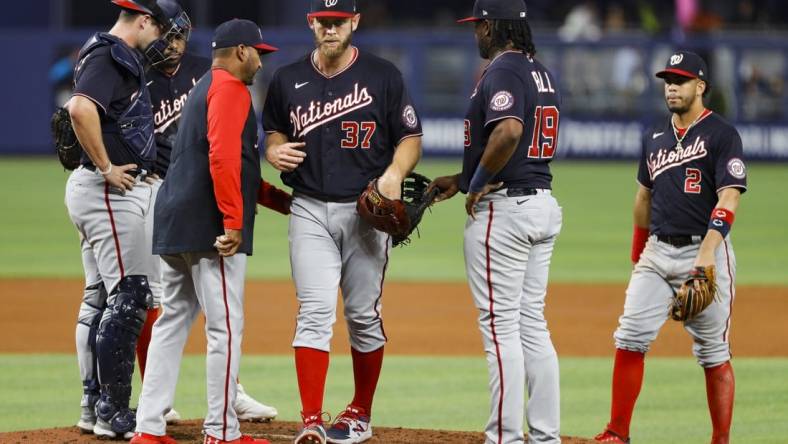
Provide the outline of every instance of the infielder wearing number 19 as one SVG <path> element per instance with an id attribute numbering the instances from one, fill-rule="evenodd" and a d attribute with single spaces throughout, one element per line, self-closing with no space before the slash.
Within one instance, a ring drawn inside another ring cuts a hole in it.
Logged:
<path id="1" fill-rule="evenodd" d="M 551 192 L 552 177 L 549 166 L 556 148 L 558 132 L 560 100 L 555 79 L 548 69 L 534 58 L 535 50 L 526 18 L 526 8 L 523 0 L 477 0 L 472 17 L 461 21 L 474 22 L 476 38 L 482 58 L 491 60 L 473 93 L 465 122 L 465 149 L 462 174 L 437 178 L 433 184 L 442 190 L 437 200 L 447 199 L 459 191 L 467 192 L 466 210 L 469 215 L 464 233 L 464 250 L 467 276 L 479 315 L 479 322 L 488 364 L 491 407 L 485 434 L 487 444 L 523 443 L 524 391 L 528 390 L 527 422 L 529 443 L 559 443 L 560 401 L 558 362 L 544 315 L 549 266 L 555 242 L 562 226 L 562 211 Z"/>
<path id="2" fill-rule="evenodd" d="M 693 352 L 705 373 L 708 403 L 713 429 L 711 443 L 728 444 L 733 407 L 734 382 L 729 341 L 731 313 L 734 294 L 735 258 L 729 234 L 741 193 L 746 190 L 746 176 L 741 139 L 735 128 L 718 115 L 703 107 L 702 97 L 709 91 L 708 71 L 704 60 L 692 52 L 676 52 L 657 76 L 664 79 L 665 100 L 672 115 L 643 135 L 643 147 L 637 179 L 640 185 L 635 202 L 632 259 L 635 264 L 627 290 L 624 311 L 614 336 L 616 351 L 613 373 L 611 417 L 606 429 L 594 439 L 601 442 L 629 443 L 631 417 L 643 380 L 645 355 L 668 316 L 677 292 L 695 267 L 715 266 L 718 299 L 693 318 L 684 321 L 684 327 L 694 339 Z"/>

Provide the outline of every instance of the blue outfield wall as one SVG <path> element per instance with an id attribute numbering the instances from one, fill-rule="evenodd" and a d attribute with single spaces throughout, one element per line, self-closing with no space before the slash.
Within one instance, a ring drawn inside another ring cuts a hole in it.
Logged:
<path id="1" fill-rule="evenodd" d="M 675 47 L 690 48 L 705 54 L 710 61 L 713 88 L 728 117 L 741 132 L 747 158 L 788 161 L 788 88 L 771 87 L 778 84 L 788 85 L 788 39 L 785 34 L 758 37 L 727 35 L 711 39 L 695 39 L 692 46 L 638 35 L 606 38 L 598 42 L 572 44 L 559 41 L 554 35 L 536 32 L 538 55 L 558 78 L 563 99 L 558 156 L 569 158 L 636 158 L 639 154 L 641 134 L 654 119 L 668 117 L 662 99 L 662 85 L 652 77 Z M 472 33 L 454 30 L 410 30 L 401 32 L 362 32 L 355 36 L 355 43 L 393 61 L 399 66 L 423 120 L 425 154 L 430 155 L 453 156 L 462 153 L 464 110 L 483 63 L 478 56 Z M 0 154 L 51 154 L 49 118 L 55 106 L 66 98 L 74 52 L 89 36 L 92 30 L 58 31 L 43 30 L 0 30 L 0 48 L 7 62 L 6 69 L 0 70 L 0 83 L 6 108 L 0 121 Z M 282 50 L 264 59 L 266 65 L 255 86 L 255 104 L 260 110 L 268 80 L 276 68 L 306 54 L 312 46 L 312 39 L 307 29 L 264 29 L 265 38 Z M 198 29 L 190 45 L 191 51 L 205 55 L 209 53 L 211 32 Z M 622 76 L 620 66 L 629 70 Z M 760 112 L 769 104 L 769 113 Z"/>

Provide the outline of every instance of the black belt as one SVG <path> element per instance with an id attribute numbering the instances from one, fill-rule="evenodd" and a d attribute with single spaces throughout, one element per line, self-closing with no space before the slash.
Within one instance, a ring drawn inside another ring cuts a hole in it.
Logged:
<path id="1" fill-rule="evenodd" d="M 540 189 L 536 188 L 511 187 L 510 187 L 506 189 L 507 197 L 517 197 L 535 195 L 539 192 Z"/>
<path id="2" fill-rule="evenodd" d="M 306 196 L 312 198 L 328 203 L 349 203 L 354 202 L 358 200 L 358 196 L 344 197 L 339 197 L 326 195 L 315 193 L 294 190 L 294 194 L 301 194 Z"/>
<path id="3" fill-rule="evenodd" d="M 137 168 L 138 169 L 133 169 L 125 171 L 125 173 L 135 178 L 142 174 L 145 176 L 149 175 L 148 174 L 146 170 Z M 95 172 L 97 171 L 97 167 L 93 164 L 83 164 L 82 167 L 90 171 Z"/>
<path id="4" fill-rule="evenodd" d="M 675 247 L 679 248 L 701 242 L 704 236 L 700 235 L 657 235 L 657 240 L 661 242 L 666 243 Z"/>

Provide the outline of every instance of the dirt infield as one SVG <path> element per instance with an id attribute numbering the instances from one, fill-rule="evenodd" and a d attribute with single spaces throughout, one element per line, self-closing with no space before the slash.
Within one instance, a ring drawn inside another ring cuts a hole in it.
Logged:
<path id="1" fill-rule="evenodd" d="M 374 431 L 375 435 L 367 442 L 371 444 L 379 443 L 394 444 L 477 444 L 484 441 L 482 433 L 462 432 L 376 427 Z M 94 444 L 99 441 L 91 435 L 81 435 L 75 427 L 0 434 L 3 443 L 12 444 L 22 443 L 59 444 L 65 443 L 74 444 Z M 241 428 L 243 433 L 251 435 L 256 438 L 266 438 L 273 444 L 291 444 L 298 427 L 297 423 L 275 421 L 271 423 L 243 423 Z M 167 432 L 180 443 L 202 443 L 201 431 L 202 427 L 202 421 L 186 421 L 167 427 Z M 564 437 L 561 441 L 566 444 L 580 444 L 593 443 L 594 441 L 582 438 Z"/>
<path id="2" fill-rule="evenodd" d="M 387 354 L 420 355 L 483 355 L 482 346 L 476 323 L 476 310 L 473 306 L 468 288 L 464 283 L 447 284 L 391 283 L 386 285 L 383 299 L 385 328 L 390 340 L 387 346 Z M 0 353 L 74 353 L 74 327 L 81 295 L 82 282 L 78 280 L 0 280 L 0 304 L 8 309 L 0 310 L 0 323 L 7 331 L 24 332 L 0 343 Z M 608 356 L 613 354 L 612 334 L 623 302 L 624 285 L 561 285 L 551 285 L 548 295 L 547 318 L 560 356 Z M 747 287 L 738 289 L 734 310 L 732 333 L 733 350 L 739 356 L 788 356 L 788 327 L 779 321 L 779 316 L 788 310 L 788 288 Z M 248 282 L 246 295 L 246 323 L 243 348 L 245 354 L 289 354 L 297 306 L 291 282 Z M 482 433 L 392 428 L 376 428 L 372 443 L 483 443 Z M 95 437 L 79 434 L 75 427 L 0 434 L 0 441 L 7 443 L 94 443 Z M 668 322 L 650 354 L 664 356 L 690 356 L 691 342 L 678 323 Z M 291 443 L 297 424 L 276 421 L 269 424 L 243 424 L 243 432 L 268 439 L 273 443 Z M 182 443 L 200 443 L 201 421 L 188 421 L 167 430 Z M 338 322 L 332 346 L 336 353 L 349 353 L 346 327 Z M 205 353 L 204 334 L 192 334 L 187 347 L 187 353 Z M 565 437 L 563 441 L 568 444 L 591 443 L 588 439 Z M 202 331 L 202 322 L 197 322 L 196 331 Z"/>
<path id="3" fill-rule="evenodd" d="M 384 324 L 388 337 L 387 354 L 416 355 L 482 355 L 482 345 L 476 322 L 476 311 L 466 284 L 388 283 L 384 292 Z M 24 332 L 0 342 L 0 353 L 74 353 L 74 330 L 83 283 L 79 280 L 40 279 L 36 280 L 0 280 L 0 323 L 7 331 Z M 579 285 L 558 284 L 550 286 L 547 301 L 547 318 L 560 356 L 611 356 L 613 352 L 612 334 L 623 305 L 624 285 Z M 788 327 L 779 318 L 788 311 L 788 288 L 772 287 L 739 287 L 734 305 L 731 341 L 735 356 L 788 356 Z M 290 354 L 297 306 L 291 282 L 266 282 L 254 281 L 247 284 L 246 303 L 246 319 L 243 348 L 244 354 Z M 668 321 L 650 352 L 654 356 L 691 356 L 691 340 L 678 323 Z M 345 325 L 341 320 L 336 326 L 332 348 L 336 353 L 347 354 L 349 350 Z M 192 334 L 187 347 L 187 353 L 205 353 L 204 334 Z M 202 323 L 198 320 L 197 331 L 202 331 Z"/>

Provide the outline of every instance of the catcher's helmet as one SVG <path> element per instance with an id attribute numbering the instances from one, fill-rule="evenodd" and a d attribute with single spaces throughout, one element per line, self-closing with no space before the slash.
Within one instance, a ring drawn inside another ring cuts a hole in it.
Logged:
<path id="1" fill-rule="evenodd" d="M 192 29 L 192 25 L 189 17 L 178 2 L 174 0 L 110 0 L 115 4 L 123 8 L 151 15 L 162 26 L 162 33 L 161 37 L 149 45 L 144 54 L 152 67 L 166 61 L 165 51 L 172 41 L 179 37 L 188 42 Z"/>

